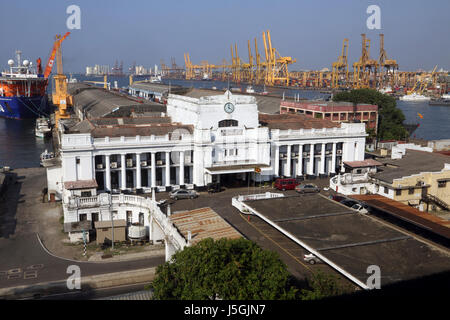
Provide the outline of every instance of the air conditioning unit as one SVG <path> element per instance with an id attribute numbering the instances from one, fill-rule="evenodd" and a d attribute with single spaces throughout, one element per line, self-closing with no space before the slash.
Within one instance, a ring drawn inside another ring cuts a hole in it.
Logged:
<path id="1" fill-rule="evenodd" d="M 147 165 L 147 161 L 141 161 L 141 166 L 146 167 Z"/>
<path id="2" fill-rule="evenodd" d="M 163 165 L 163 161 L 161 160 L 157 160 L 156 163 L 158 165 Z"/>
<path id="3" fill-rule="evenodd" d="M 296 157 L 297 155 L 297 153 L 292 153 L 292 157 Z"/>
<path id="4" fill-rule="evenodd" d="M 304 152 L 301 154 L 305 157 L 308 156 L 308 152 Z"/>
<path id="5" fill-rule="evenodd" d="M 133 160 L 131 159 L 127 159 L 126 163 L 127 167 L 132 167 L 133 165 Z"/>
<path id="6" fill-rule="evenodd" d="M 103 169 L 103 164 L 97 164 L 97 169 Z"/>
<path id="7" fill-rule="evenodd" d="M 337 154 L 340 155 L 342 154 L 342 150 L 337 150 Z"/>
<path id="8" fill-rule="evenodd" d="M 111 168 L 117 168 L 118 167 L 117 162 L 112 162 L 110 165 Z"/>

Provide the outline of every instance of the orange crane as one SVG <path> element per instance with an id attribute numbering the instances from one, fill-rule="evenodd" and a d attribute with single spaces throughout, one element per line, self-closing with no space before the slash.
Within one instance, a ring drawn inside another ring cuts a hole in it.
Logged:
<path id="1" fill-rule="evenodd" d="M 46 67 L 44 75 L 46 78 L 51 72 L 54 61 L 56 54 L 57 70 L 57 74 L 53 76 L 54 82 L 54 90 L 52 94 L 52 100 L 54 105 L 58 106 L 58 110 L 55 111 L 55 124 L 57 128 L 58 126 L 59 119 L 65 118 L 69 118 L 70 116 L 67 112 L 67 105 L 72 105 L 72 96 L 68 95 L 67 90 L 67 77 L 63 73 L 62 55 L 61 46 L 62 43 L 67 37 L 70 33 L 68 31 L 64 36 L 56 35 L 53 49 Z"/>

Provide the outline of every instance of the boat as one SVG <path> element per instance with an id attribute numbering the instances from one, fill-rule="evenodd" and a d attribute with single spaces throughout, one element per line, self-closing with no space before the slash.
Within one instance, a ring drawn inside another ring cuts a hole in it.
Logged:
<path id="1" fill-rule="evenodd" d="M 430 101 L 431 99 L 432 98 L 428 97 L 418 94 L 414 92 L 415 93 L 408 94 L 401 97 L 399 99 L 403 101 L 411 101 L 413 102 L 418 101 L 416 102 L 423 101 Z"/>
<path id="2" fill-rule="evenodd" d="M 247 85 L 246 92 L 247 93 L 255 93 L 255 92 L 254 88 L 250 85 L 248 87 Z"/>
<path id="3" fill-rule="evenodd" d="M 438 99 L 436 100 L 431 100 L 429 103 L 429 105 L 447 106 L 450 106 L 450 99 Z"/>
<path id="4" fill-rule="evenodd" d="M 50 122 L 48 118 L 45 118 L 41 117 L 36 119 L 35 131 L 35 135 L 42 138 L 46 137 L 50 135 L 52 130 L 51 129 Z"/>
<path id="5" fill-rule="evenodd" d="M 154 76 L 150 77 L 149 82 L 154 83 L 161 83 L 162 81 L 162 79 L 160 75 L 156 75 L 158 76 Z"/>
<path id="6" fill-rule="evenodd" d="M 52 152 L 48 152 L 47 148 L 42 154 L 41 152 L 40 159 L 40 165 L 44 167 L 45 167 L 49 164 L 53 162 L 54 159 L 56 159 L 56 157 L 54 153 Z"/>
<path id="7" fill-rule="evenodd" d="M 39 58 L 37 61 L 37 73 L 31 61 L 21 59 L 21 51 L 16 51 L 16 62 L 12 58 L 8 62 L 9 70 L 0 73 L 0 117 L 16 119 L 31 119 L 40 117 L 42 115 L 48 115 L 49 111 L 49 104 L 47 98 L 46 91 L 49 79 L 42 74 L 41 61 Z"/>
<path id="8" fill-rule="evenodd" d="M 440 97 L 443 99 L 450 99 L 450 94 L 444 94 Z"/>

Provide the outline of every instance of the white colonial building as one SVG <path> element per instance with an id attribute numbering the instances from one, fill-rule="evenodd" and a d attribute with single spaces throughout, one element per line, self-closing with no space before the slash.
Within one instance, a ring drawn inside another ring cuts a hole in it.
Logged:
<path id="1" fill-rule="evenodd" d="M 119 193 L 126 190 L 138 193 L 148 193 L 153 190 L 166 191 L 181 188 L 201 188 L 214 181 L 229 184 L 250 179 L 269 181 L 277 177 L 295 177 L 332 176 L 341 170 L 343 161 L 364 161 L 365 139 L 365 125 L 361 123 L 339 123 L 292 114 L 258 114 L 258 106 L 253 96 L 235 95 L 228 91 L 223 94 L 195 89 L 184 95 L 169 94 L 166 113 L 151 117 L 86 119 L 70 127 L 61 126 L 60 149 L 61 166 L 49 168 L 48 180 L 49 192 L 63 201 L 66 224 L 81 220 L 110 219 L 109 215 L 91 215 L 98 212 L 95 207 L 80 211 L 76 204 L 82 202 L 83 197 L 100 197 L 104 193 Z M 134 222 L 140 222 L 139 210 L 124 209 L 116 212 L 117 219 L 130 219 Z M 65 185 L 77 186 L 78 194 L 64 187 Z M 102 198 L 106 207 L 113 202 Z M 143 216 L 147 226 L 149 218 L 147 214 Z M 259 168 L 261 172 L 255 174 L 255 168 Z"/>

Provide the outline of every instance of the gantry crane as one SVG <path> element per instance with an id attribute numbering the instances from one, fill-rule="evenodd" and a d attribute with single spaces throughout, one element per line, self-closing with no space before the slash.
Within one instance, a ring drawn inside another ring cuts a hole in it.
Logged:
<path id="1" fill-rule="evenodd" d="M 341 54 L 338 59 L 338 61 L 332 63 L 332 75 L 331 84 L 332 88 L 336 88 L 348 86 L 349 78 L 348 79 L 349 74 L 348 69 L 348 45 L 349 47 L 348 41 L 349 41 L 346 37 L 343 41 Z"/>
<path id="2" fill-rule="evenodd" d="M 379 76 L 379 82 L 378 86 L 381 88 L 386 88 L 388 84 L 393 89 L 396 84 L 395 73 L 399 66 L 398 65 L 396 60 L 391 59 L 387 59 L 387 55 L 384 46 L 384 34 L 380 34 L 380 54 L 378 62 L 380 67 Z"/>
<path id="3" fill-rule="evenodd" d="M 63 73 L 62 53 L 61 46 L 62 42 L 69 36 L 70 32 L 67 32 L 64 36 L 56 35 L 54 44 L 53 49 L 48 62 L 46 69 L 44 73 L 44 77 L 48 77 L 51 72 L 55 57 L 56 55 L 57 69 L 57 74 L 53 76 L 54 82 L 54 90 L 52 94 L 52 101 L 58 108 L 55 112 L 55 123 L 57 128 L 58 126 L 59 119 L 68 118 L 71 116 L 67 113 L 67 106 L 72 104 L 72 98 L 67 92 L 67 77 Z"/>
<path id="4" fill-rule="evenodd" d="M 376 79 L 378 66 L 378 62 L 374 59 L 370 59 L 370 39 L 367 39 L 365 34 L 361 34 L 362 38 L 362 51 L 360 59 L 356 62 L 353 65 L 354 72 L 353 73 L 354 78 L 353 81 L 353 87 L 356 89 L 363 88 L 376 87 Z"/>

